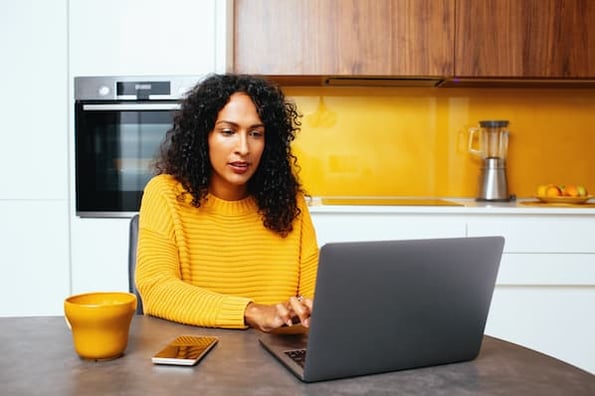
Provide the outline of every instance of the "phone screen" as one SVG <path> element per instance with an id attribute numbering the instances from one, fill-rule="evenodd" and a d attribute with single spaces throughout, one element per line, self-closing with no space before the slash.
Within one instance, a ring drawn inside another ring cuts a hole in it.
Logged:
<path id="1" fill-rule="evenodd" d="M 183 365 L 188 366 L 194 365 L 209 352 L 218 341 L 218 337 L 208 336 L 180 336 L 174 340 L 152 357 L 153 364 Z"/>

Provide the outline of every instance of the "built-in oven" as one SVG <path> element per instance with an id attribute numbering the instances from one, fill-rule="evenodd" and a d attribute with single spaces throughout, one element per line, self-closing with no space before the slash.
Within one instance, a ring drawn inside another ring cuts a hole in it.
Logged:
<path id="1" fill-rule="evenodd" d="M 180 99 L 200 80 L 200 76 L 146 77 L 76 77 L 74 81 L 75 103 L 75 163 L 76 215 L 83 217 L 129 217 L 138 212 L 144 187 L 152 175 L 151 164 L 166 133 L 171 128 L 174 115 L 179 108 Z"/>

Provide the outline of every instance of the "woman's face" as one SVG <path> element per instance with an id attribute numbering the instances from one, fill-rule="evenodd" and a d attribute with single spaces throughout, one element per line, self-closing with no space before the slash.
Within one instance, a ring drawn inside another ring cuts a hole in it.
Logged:
<path id="1" fill-rule="evenodd" d="M 216 120 L 214 128 L 208 135 L 209 156 L 213 171 L 209 187 L 210 193 L 222 199 L 229 200 L 238 200 L 247 197 L 247 183 L 257 170 L 265 145 L 265 128 L 258 115 L 256 107 L 249 96 L 244 93 L 235 93 L 230 96 L 229 101 L 219 113 Z"/>

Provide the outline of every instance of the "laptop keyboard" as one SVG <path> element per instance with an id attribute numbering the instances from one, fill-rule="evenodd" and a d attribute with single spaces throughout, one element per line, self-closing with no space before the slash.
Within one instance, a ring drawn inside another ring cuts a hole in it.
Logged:
<path id="1" fill-rule="evenodd" d="M 298 349 L 294 350 L 291 350 L 283 352 L 299 365 L 303 368 L 305 364 L 306 356 L 306 349 Z"/>

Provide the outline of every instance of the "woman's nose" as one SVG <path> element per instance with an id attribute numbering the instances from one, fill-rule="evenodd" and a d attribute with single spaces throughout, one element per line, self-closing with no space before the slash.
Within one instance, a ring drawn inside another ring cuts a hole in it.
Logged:
<path id="1" fill-rule="evenodd" d="M 239 138 L 237 144 L 236 150 L 239 154 L 244 155 L 248 154 L 249 152 L 249 148 L 248 137 L 246 133 L 239 133 L 238 136 Z"/>

